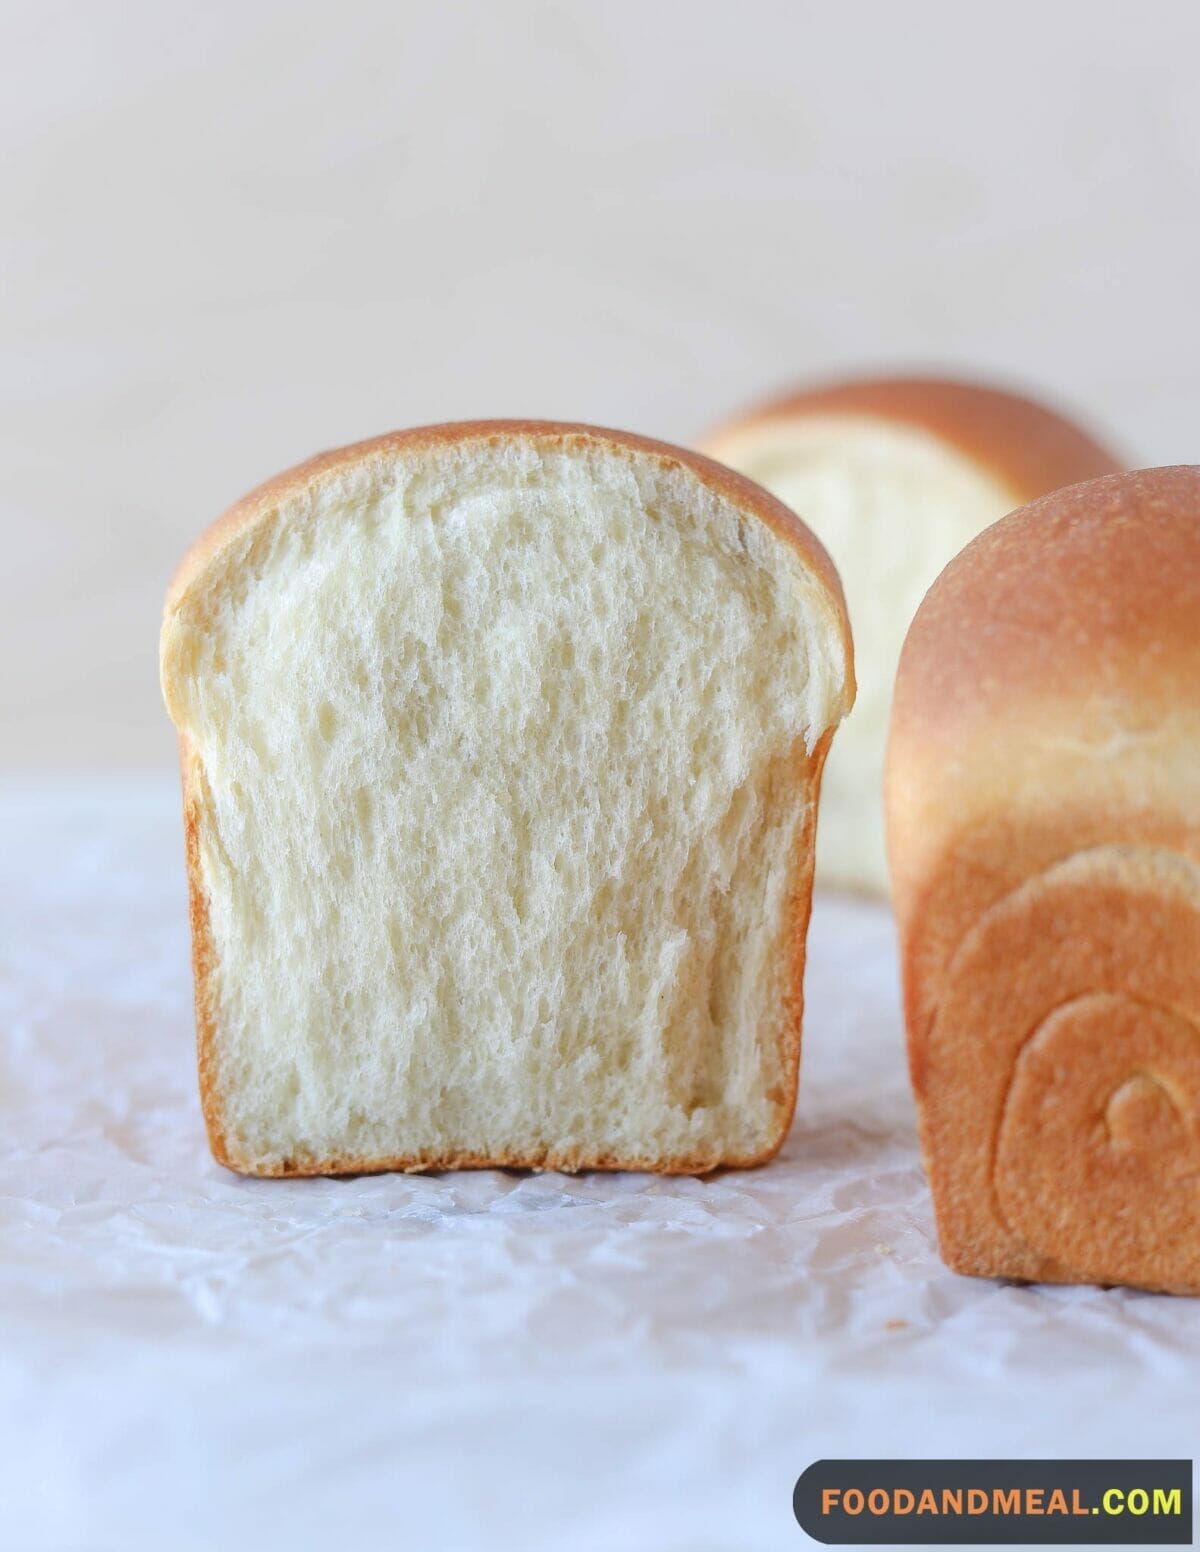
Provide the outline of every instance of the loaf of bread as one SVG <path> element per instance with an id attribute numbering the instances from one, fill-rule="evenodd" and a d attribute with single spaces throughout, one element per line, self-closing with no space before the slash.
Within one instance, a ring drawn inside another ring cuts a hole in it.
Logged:
<path id="1" fill-rule="evenodd" d="M 1124 1284 L 1200 1294 L 1200 469 L 1183 466 L 1105 477 L 1052 494 L 1003 519 L 970 544 L 933 585 L 908 634 L 897 678 L 887 761 L 887 822 L 912 1077 L 943 1255 L 955 1270 L 982 1275 Z"/>
<path id="2" fill-rule="evenodd" d="M 168 593 L 161 642 L 161 685 L 181 746 L 202 1102 L 215 1157 L 241 1172 L 270 1175 L 481 1166 L 697 1171 L 762 1162 L 780 1146 L 795 1104 L 814 825 L 821 770 L 833 727 L 853 701 L 851 643 L 839 582 L 824 552 L 791 513 L 750 482 L 701 457 L 626 434 L 550 423 L 482 422 L 404 432 L 322 456 L 256 490 L 219 521 L 187 556 Z"/>
<path id="3" fill-rule="evenodd" d="M 1049 410 L 1022 397 L 971 384 L 931 379 L 865 380 L 820 388 L 776 400 L 709 435 L 703 450 L 760 482 L 800 515 L 828 549 L 843 579 L 854 633 L 859 691 L 855 710 L 839 734 L 824 780 L 817 864 L 817 884 L 885 895 L 887 880 L 880 794 L 890 699 L 901 643 L 925 591 L 945 564 L 979 531 L 1017 506 L 1064 485 L 1117 470 L 1117 463 L 1082 431 Z"/>

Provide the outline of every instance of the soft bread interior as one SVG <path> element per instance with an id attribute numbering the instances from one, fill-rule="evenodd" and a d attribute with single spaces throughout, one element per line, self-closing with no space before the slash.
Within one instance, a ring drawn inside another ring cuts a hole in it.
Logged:
<path id="1" fill-rule="evenodd" d="M 229 1162 L 254 1171 L 492 1161 L 572 1167 L 608 1163 L 694 1168 L 758 1158 L 777 1145 L 794 1103 L 801 959 L 819 739 L 845 706 L 847 667 L 829 593 L 791 546 L 683 467 L 589 443 L 549 446 L 504 439 L 441 446 L 355 465 L 302 490 L 225 545 L 176 602 L 164 631 L 163 677 L 169 708 L 187 741 L 212 944 L 210 1102 Z"/>
<path id="2" fill-rule="evenodd" d="M 905 633 L 929 585 L 969 540 L 1016 505 L 1018 497 L 987 470 L 950 445 L 919 428 L 862 416 L 815 415 L 803 418 L 768 420 L 725 434 L 710 451 L 767 488 L 801 517 L 827 548 L 841 576 L 854 635 L 858 691 L 855 705 L 832 750 L 824 778 L 817 855 L 817 883 L 886 894 L 888 885 L 881 798 L 885 745 L 893 684 Z"/>

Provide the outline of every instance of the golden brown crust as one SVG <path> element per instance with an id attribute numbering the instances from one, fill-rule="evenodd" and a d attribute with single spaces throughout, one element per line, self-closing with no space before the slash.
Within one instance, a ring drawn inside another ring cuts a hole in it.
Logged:
<path id="1" fill-rule="evenodd" d="M 1052 409 L 1021 395 L 979 384 L 937 377 L 889 377 L 846 381 L 809 388 L 777 396 L 727 422 L 703 439 L 702 445 L 720 457 L 722 445 L 755 425 L 821 416 L 856 416 L 909 425 L 937 437 L 985 468 L 1012 493 L 1015 506 L 1063 486 L 1118 471 L 1122 465 L 1084 430 Z"/>
<path id="2" fill-rule="evenodd" d="M 1012 701 L 1059 699 L 1077 706 L 1080 687 L 1108 703 L 1127 699 L 1132 686 L 1146 726 L 1182 698 L 1196 703 L 1196 665 L 1200 642 L 1200 543 L 1200 468 L 1179 466 L 1107 476 L 1055 491 L 988 528 L 953 561 L 931 588 L 904 647 L 903 682 L 897 686 L 897 726 L 919 725 L 922 740 L 949 726 L 957 740 L 965 718 L 988 722 Z M 1146 697 L 1154 701 L 1154 714 L 1145 713 Z"/>
<path id="3" fill-rule="evenodd" d="M 1184 466 L 1109 476 L 1055 492 L 995 523 L 962 551 L 931 587 L 907 635 L 895 686 L 887 763 L 887 805 L 893 900 L 899 917 L 911 919 L 952 850 L 959 859 L 953 875 L 977 893 L 986 874 L 1000 888 L 1022 864 L 1017 849 L 1085 824 L 1089 846 L 1120 831 L 1142 838 L 1194 823 L 1198 792 L 1177 752 L 1200 720 L 1200 469 Z M 1086 815 L 1095 815 L 1102 831 L 1092 834 Z"/>
<path id="4" fill-rule="evenodd" d="M 1051 1280 L 1117 1282 L 1180 1292 L 1200 1292 L 1200 981 L 1200 469 L 1182 467 L 1107 477 L 1055 493 L 1000 521 L 966 548 L 931 589 L 909 633 L 896 685 L 887 772 L 888 831 L 904 983 L 910 1066 L 944 1256 L 958 1271 Z"/>
<path id="5" fill-rule="evenodd" d="M 199 771 L 189 741 L 181 734 L 179 744 L 191 943 L 198 1070 L 201 1106 L 212 1152 L 217 1160 L 232 1167 L 216 1091 L 215 1021 L 213 1003 L 212 974 L 215 961 L 215 947 L 212 936 L 208 898 L 203 882 L 200 858 L 200 814 Z"/>
<path id="6" fill-rule="evenodd" d="M 421 1153 L 384 1158 L 336 1156 L 269 1163 L 240 1154 L 226 1134 L 216 1078 L 217 1042 L 212 981 L 215 951 L 200 860 L 201 770 L 186 737 L 179 738 L 181 765 L 201 1104 L 211 1149 L 218 1162 L 240 1173 L 268 1178 L 470 1168 L 648 1171 L 665 1174 L 702 1174 L 721 1167 L 753 1167 L 769 1161 L 783 1144 L 794 1115 L 801 1041 L 805 947 L 811 905 L 816 809 L 821 773 L 833 733 L 829 729 L 802 763 L 814 797 L 795 861 L 792 993 L 784 1059 L 785 1101 L 776 1135 L 758 1152 L 741 1156 L 718 1151 L 667 1160 L 588 1153 L 577 1149 L 548 1149 L 538 1154 Z M 702 455 L 631 434 L 569 423 L 526 421 L 487 421 L 438 425 L 394 433 L 320 455 L 258 486 L 217 520 L 187 552 L 170 585 L 165 603 L 163 637 L 186 595 L 228 545 L 276 513 L 287 498 L 358 465 L 436 446 L 519 437 L 555 447 L 585 442 L 652 456 L 671 466 L 683 466 L 791 545 L 826 585 L 841 633 L 847 669 L 847 697 L 853 699 L 852 647 L 841 582 L 825 550 L 792 512 L 751 481 Z"/>

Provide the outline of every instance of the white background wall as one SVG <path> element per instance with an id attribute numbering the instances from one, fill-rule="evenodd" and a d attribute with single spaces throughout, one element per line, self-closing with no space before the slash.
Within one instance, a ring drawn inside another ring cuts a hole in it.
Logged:
<path id="1" fill-rule="evenodd" d="M 186 542 L 246 486 L 319 448 L 405 424 L 470 415 L 536 414 L 596 420 L 681 440 L 763 390 L 844 369 L 933 365 L 1023 381 L 1075 406 L 1137 463 L 1200 460 L 1197 276 L 1200 272 L 1200 5 L 1159 1 L 982 5 L 955 0 L 812 3 L 496 0 L 492 3 L 58 3 L 0 4 L 0 523 L 2 530 L 0 769 L 168 767 L 175 746 L 157 694 L 156 637 L 162 589 Z"/>

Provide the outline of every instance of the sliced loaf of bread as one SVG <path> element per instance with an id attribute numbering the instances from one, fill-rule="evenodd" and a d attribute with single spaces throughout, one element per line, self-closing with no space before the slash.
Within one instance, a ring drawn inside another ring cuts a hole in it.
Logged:
<path id="1" fill-rule="evenodd" d="M 484 422 L 407 431 L 322 456 L 254 491 L 218 522 L 187 555 L 168 593 L 161 639 L 161 685 L 181 743 L 202 1099 L 214 1154 L 237 1171 L 269 1175 L 490 1165 L 695 1171 L 768 1159 L 784 1137 L 796 1098 L 802 978 L 819 779 L 832 728 L 853 701 L 851 644 L 839 582 L 824 552 L 792 514 L 755 485 L 700 456 L 622 433 L 545 422 Z"/>

